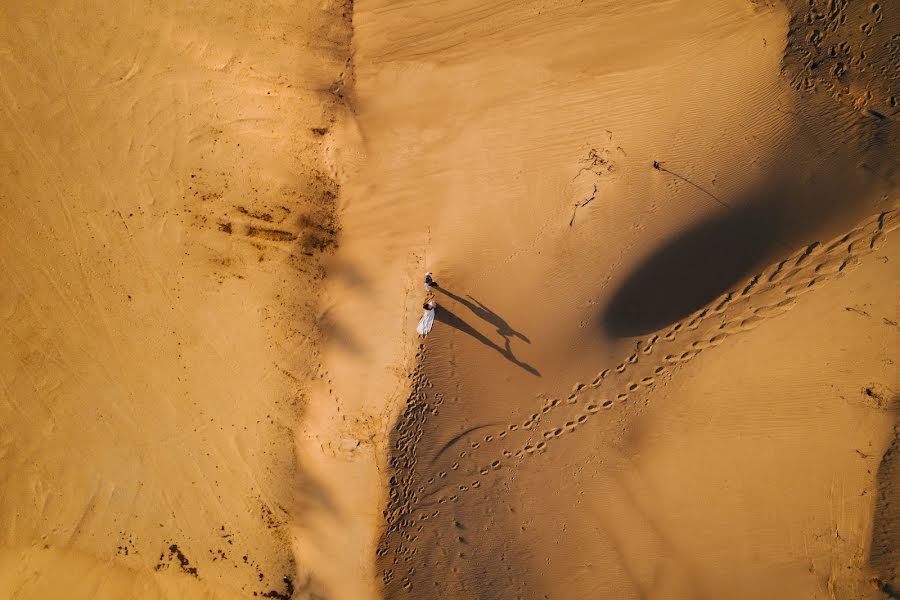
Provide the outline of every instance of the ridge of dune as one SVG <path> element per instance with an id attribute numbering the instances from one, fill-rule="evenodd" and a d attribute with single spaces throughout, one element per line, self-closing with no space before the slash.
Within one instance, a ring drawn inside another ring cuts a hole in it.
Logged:
<path id="1" fill-rule="evenodd" d="M 869 475 L 850 443 L 867 457 L 890 456 L 892 362 L 896 278 L 891 276 L 894 243 L 880 245 L 896 224 L 896 106 L 888 71 L 898 65 L 890 40 L 892 9 L 845 3 L 669 2 L 567 4 L 371 2 L 356 3 L 357 114 L 369 156 L 350 192 L 360 198 L 360 226 L 352 226 L 366 270 L 394 278 L 392 298 L 346 298 L 349 316 L 371 309 L 411 331 L 424 290 L 416 282 L 427 269 L 438 279 L 436 329 L 419 345 L 409 396 L 390 433 L 387 518 L 376 556 L 386 597 L 522 598 L 555 597 L 877 597 L 896 584 L 888 563 L 894 536 L 877 506 L 893 488 Z M 709 420 L 727 421 L 727 395 L 760 405 L 743 425 L 729 420 L 736 435 L 769 440 L 787 454 L 775 463 L 763 442 L 737 443 Z M 838 301 L 867 313 L 872 321 L 833 320 Z M 818 347 L 816 320 L 835 322 L 834 331 Z M 735 464 L 706 458 L 695 437 Z M 759 343 L 778 343 L 779 364 L 769 359 Z M 791 439 L 815 432 L 822 435 L 805 449 Z M 667 433 L 673 409 L 685 441 Z M 681 485 L 704 490 L 694 507 Z M 665 453 L 706 465 L 709 476 Z M 813 502 L 830 485 L 830 504 Z M 885 400 L 872 406 L 867 390 Z"/>
<path id="2" fill-rule="evenodd" d="M 544 553 L 558 561 L 549 570 L 554 592 L 581 594 L 586 583 L 617 595 L 660 587 L 673 596 L 720 595 L 733 586 L 729 577 L 720 576 L 721 562 L 741 564 L 742 592 L 735 597 L 757 597 L 761 590 L 783 598 L 808 594 L 818 581 L 799 582 L 807 566 L 769 583 L 762 564 L 774 551 L 758 539 L 768 534 L 777 545 L 786 543 L 766 530 L 765 514 L 754 514 L 755 527 L 747 527 L 740 516 L 711 512 L 712 503 L 724 502 L 714 474 L 673 463 L 677 460 L 695 461 L 728 472 L 734 459 L 757 469 L 755 457 L 731 449 L 729 458 L 709 453 L 704 442 L 720 449 L 745 444 L 726 428 L 736 427 L 761 447 L 753 448 L 767 464 L 779 459 L 761 442 L 774 434 L 787 451 L 780 457 L 806 472 L 819 457 L 841 463 L 850 479 L 841 483 L 840 497 L 816 508 L 831 513 L 839 501 L 842 515 L 833 525 L 840 544 L 831 547 L 822 534 L 798 527 L 812 576 L 821 573 L 840 598 L 865 597 L 896 576 L 889 560 L 896 533 L 883 515 L 890 507 L 895 483 L 891 468 L 896 406 L 889 396 L 898 383 L 887 358 L 898 341 L 892 290 L 898 284 L 895 269 L 885 266 L 899 244 L 887 235 L 900 227 L 900 210 L 876 215 L 829 242 L 813 244 L 770 266 L 667 330 L 637 342 L 632 353 L 583 379 L 565 397 L 547 398 L 522 420 L 469 428 L 438 447 L 429 441 L 441 428 L 427 423 L 459 399 L 446 397 L 438 381 L 429 380 L 427 358 L 415 372 L 413 393 L 395 429 L 394 476 L 385 534 L 380 550 L 387 589 L 419 590 L 431 577 L 447 586 L 426 561 L 452 567 L 455 593 L 465 597 L 476 589 L 515 589 L 519 595 L 540 586 L 540 580 L 520 561 Z M 592 527 L 572 532 L 572 545 L 552 545 L 537 525 L 532 534 L 509 533 L 537 538 L 517 549 L 500 534 L 492 543 L 471 538 L 501 527 L 524 508 L 550 504 L 535 513 L 547 519 L 564 498 L 574 498 L 573 506 L 551 518 L 556 527 L 582 523 L 573 513 L 590 521 Z M 610 536 L 626 572 L 624 581 L 604 572 L 602 584 L 583 574 L 581 582 L 565 581 L 566 562 L 585 560 L 577 554 L 588 549 L 601 556 Z M 793 481 L 775 468 L 762 478 L 746 479 L 760 502 L 774 504 L 785 501 L 767 486 L 767 478 L 793 489 L 787 501 L 809 485 L 807 511 L 819 495 L 805 479 L 833 475 L 827 461 L 815 473 L 792 471 Z M 843 322 L 817 350 L 807 349 L 803 362 L 791 360 L 789 340 L 799 323 L 813 329 L 821 313 L 840 315 Z M 783 407 L 756 407 L 759 386 L 777 387 L 806 376 L 814 389 Z M 597 427 L 610 439 L 604 443 L 612 467 L 582 475 L 583 466 L 597 459 L 597 450 L 580 451 L 582 466 L 574 457 L 574 439 Z M 448 533 L 421 528 L 450 511 L 461 549 L 456 560 L 445 549 L 436 553 L 434 536 Z M 560 464 L 547 461 L 556 451 L 577 462 L 563 493 L 542 494 L 538 489 Z M 721 535 L 729 527 L 738 527 L 742 535 L 757 538 L 755 549 L 734 562 L 722 557 L 735 541 Z M 690 409 L 698 404 L 712 404 L 725 421 L 724 411 L 738 412 L 748 423 L 698 421 Z M 769 343 L 776 357 L 746 361 L 746 342 L 736 346 L 734 339 L 758 330 L 756 346 Z M 824 361 L 856 376 L 852 383 L 821 379 L 817 361 L 823 352 L 831 355 Z M 724 369 L 685 369 L 711 352 L 741 362 Z M 705 504 L 692 507 L 692 488 L 684 488 L 681 476 L 707 481 Z M 843 432 L 848 422 L 852 434 L 831 449 L 829 438 L 812 439 L 819 426 Z M 502 550 L 499 561 L 510 561 L 504 578 L 480 563 Z M 676 414 L 678 430 L 692 428 L 699 432 L 682 438 L 657 423 L 668 423 L 666 413 Z M 674 514 L 654 500 L 663 489 L 680 499 Z M 412 549 L 430 549 L 411 570 L 399 560 Z M 699 533 L 719 549 L 715 555 L 688 546 Z M 607 516 L 583 506 L 585 491 L 606 504 Z M 748 402 L 720 406 L 715 385 Z M 653 519 L 665 521 L 680 537 L 676 543 L 656 529 Z M 668 566 L 662 585 L 646 571 L 653 562 Z M 812 425 L 802 419 L 806 401 L 814 399 L 818 410 Z M 502 497 L 511 514 L 485 508 L 484 502 Z M 773 328 L 765 323 L 796 309 L 802 314 Z M 821 287 L 852 277 L 832 294 L 815 293 Z M 529 496 L 510 501 L 510 486 L 525 486 Z M 693 521 L 720 518 L 716 526 L 680 523 L 688 514 Z M 788 556 L 797 549 L 797 539 L 774 552 Z M 719 429 L 706 442 L 694 440 L 700 432 Z M 684 391 L 685 383 L 706 388 L 700 395 Z M 666 440 L 670 448 L 656 449 L 648 441 Z M 795 529 L 794 512 L 787 512 L 785 526 Z M 861 457 L 869 462 L 867 471 L 853 468 Z M 864 284 L 887 276 L 886 285 Z M 882 460 L 877 478 L 870 466 Z M 471 513 L 467 501 L 483 507 Z M 871 515 L 884 529 L 875 532 Z M 858 336 L 862 315 L 866 334 Z M 424 475 L 417 465 L 427 458 Z M 766 377 L 742 371 L 764 371 Z M 490 543 L 487 555 L 478 547 Z M 863 276 L 847 275 L 861 268 Z"/>

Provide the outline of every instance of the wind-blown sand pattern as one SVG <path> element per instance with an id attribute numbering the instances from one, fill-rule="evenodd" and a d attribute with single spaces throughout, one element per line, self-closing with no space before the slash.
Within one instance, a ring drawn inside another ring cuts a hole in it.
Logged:
<path id="1" fill-rule="evenodd" d="M 145 3 L 35 6 L 6 2 L 0 11 L 1 265 L 6 276 L 0 302 L 0 598 L 412 598 L 882 599 L 898 597 L 898 470 L 900 303 L 897 104 L 900 18 L 893 3 L 832 0 L 445 1 L 329 0 L 315 3 L 204 2 L 176 9 Z M 437 278 L 435 327 L 426 338 L 416 337 L 427 270 Z"/>
<path id="2" fill-rule="evenodd" d="M 44 5 L 5 3 L 0 13 L 0 123 L 3 134 L 0 186 L 2 205 L 0 340 L 0 598 L 298 598 L 321 589 L 318 578 L 294 560 L 290 530 L 316 489 L 294 453 L 293 428 L 304 412 L 306 382 L 315 376 L 317 287 L 322 278 L 321 258 L 336 241 L 335 200 L 339 186 L 328 167 L 329 130 L 342 113 L 341 88 L 347 82 L 351 14 L 340 5 L 299 7 L 291 3 L 199 3 L 181 9 L 141 4 L 63 2 Z"/>
<path id="3" fill-rule="evenodd" d="M 595 414 L 627 402 L 632 395 L 645 396 L 658 380 L 673 368 L 724 342 L 730 337 L 753 329 L 768 319 L 786 312 L 796 305 L 798 298 L 859 265 L 859 261 L 884 243 L 886 235 L 900 226 L 900 212 L 892 211 L 877 216 L 826 244 L 815 243 L 755 275 L 740 288 L 726 293 L 685 321 L 677 323 L 667 332 L 638 342 L 635 351 L 614 367 L 600 370 L 589 385 L 576 383 L 571 394 L 564 399 L 554 398 L 546 402 L 522 423 L 511 422 L 495 430 L 474 428 L 441 448 L 422 473 L 417 470 L 416 444 L 422 437 L 422 426 L 430 414 L 436 416 L 445 399 L 441 392 L 429 393 L 433 386 L 417 371 L 413 377 L 413 393 L 397 428 L 396 455 L 391 462 L 397 473 L 391 481 L 391 505 L 387 513 L 388 534 L 396 533 L 409 543 L 416 537 L 403 529 L 416 523 L 415 512 L 424 511 L 417 519 L 426 520 L 428 511 L 437 505 L 459 501 L 460 492 L 481 487 L 479 476 L 486 476 L 517 459 L 543 452 L 561 435 L 575 432 Z M 474 477 L 471 485 L 459 484 L 456 490 L 444 483 L 449 471 L 460 471 L 456 477 Z M 507 448 L 492 457 L 481 458 L 495 441 Z M 428 488 L 435 485 L 453 492 L 429 498 Z M 417 481 L 434 472 L 438 475 L 427 477 L 426 485 L 412 491 Z M 408 547 L 399 542 L 395 551 L 399 556 L 408 552 Z M 379 550 L 381 555 L 388 553 L 390 541 Z M 385 579 L 390 582 L 394 570 L 388 568 Z M 455 461 L 445 470 L 438 470 L 449 460 Z"/>
<path id="4" fill-rule="evenodd" d="M 434 577 L 434 566 L 416 554 L 434 543 L 426 537 L 423 547 L 416 543 L 425 521 L 439 519 L 443 513 L 457 514 L 452 505 L 460 502 L 467 492 L 481 489 L 484 482 L 498 471 L 527 469 L 527 458 L 549 452 L 557 438 L 577 432 L 603 411 L 634 402 L 644 403 L 650 400 L 657 381 L 701 353 L 792 309 L 801 296 L 856 268 L 863 259 L 885 243 L 886 235 L 900 226 L 900 213 L 894 211 L 876 216 L 826 244 L 815 243 L 755 275 L 741 287 L 727 293 L 665 333 L 637 343 L 636 350 L 616 366 L 601 370 L 590 384 L 576 383 L 570 396 L 548 400 L 523 422 L 512 422 L 492 431 L 491 426 L 473 427 L 441 447 L 430 460 L 420 461 L 418 447 L 426 421 L 435 419 L 446 400 L 418 369 L 413 377 L 414 391 L 396 428 L 396 438 L 392 451 L 391 504 L 386 512 L 387 530 L 378 555 L 383 557 L 385 586 L 390 590 L 397 586 L 410 591 L 417 573 L 425 573 L 426 581 Z M 879 480 L 879 501 L 888 503 L 877 512 L 889 511 L 895 478 L 891 466 L 896 444 L 896 425 L 893 440 L 883 455 Z M 886 556 L 893 553 L 892 533 L 876 531 L 871 557 L 890 582 L 896 569 Z M 458 520 L 444 528 L 456 535 L 467 529 Z M 880 589 L 893 589 L 877 577 L 872 580 Z M 462 548 L 469 543 L 463 535 L 458 536 Z M 880 523 L 892 522 L 890 517 L 881 516 Z M 878 394 L 867 388 L 867 395 L 878 398 Z"/>

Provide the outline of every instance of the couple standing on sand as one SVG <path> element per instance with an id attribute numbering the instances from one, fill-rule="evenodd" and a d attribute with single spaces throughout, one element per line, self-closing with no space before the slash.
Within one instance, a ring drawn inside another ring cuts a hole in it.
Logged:
<path id="1" fill-rule="evenodd" d="M 417 329 L 418 335 L 425 336 L 431 331 L 435 316 L 436 303 L 431 296 L 432 292 L 432 287 L 438 287 L 437 283 L 433 278 L 431 272 L 426 272 L 424 280 L 425 289 L 428 296 L 428 300 L 423 305 L 424 312 L 418 324 Z"/>

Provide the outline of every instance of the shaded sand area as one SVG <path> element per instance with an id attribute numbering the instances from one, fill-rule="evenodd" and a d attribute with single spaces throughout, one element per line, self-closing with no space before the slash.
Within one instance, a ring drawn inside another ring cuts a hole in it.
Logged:
<path id="1" fill-rule="evenodd" d="M 199 2 L 181 10 L 150 3 L 4 3 L 0 11 L 0 263 L 4 276 L 0 299 L 0 595 L 4 598 L 305 598 L 323 585 L 293 558 L 292 527 L 309 503 L 324 502 L 295 452 L 292 428 L 304 415 L 306 382 L 316 377 L 316 291 L 322 276 L 320 256 L 335 243 L 334 199 L 338 193 L 330 130 L 343 111 L 343 88 L 352 85 L 348 69 L 351 12 L 343 3 Z"/>
<path id="2" fill-rule="evenodd" d="M 366 157 L 345 188 L 341 216 L 344 239 L 333 260 L 362 279 L 328 282 L 335 331 L 354 331 L 353 344 L 329 348 L 324 359 L 335 368 L 334 393 L 358 399 L 361 415 L 392 427 L 385 476 L 390 479 L 384 531 L 376 555 L 386 598 L 887 598 L 896 593 L 896 465 L 898 270 L 896 169 L 897 17 L 890 6 L 846 3 L 684 2 L 360 2 L 354 14 L 355 107 Z M 436 329 L 417 351 L 411 338 L 425 293 L 419 280 L 426 269 L 439 281 Z M 395 366 L 413 358 L 416 364 L 399 418 L 389 410 L 404 391 Z"/>
<path id="3" fill-rule="evenodd" d="M 327 0 L 321 3 L 200 3 L 187 10 L 109 3 L 30 8 L 7 2 L 0 11 L 0 228 L 0 326 L 0 596 L 13 598 L 635 598 L 888 598 L 897 596 L 899 262 L 897 168 L 898 17 L 891 3 L 640 0 L 634 2 Z M 436 273 L 437 322 L 426 342 L 415 338 L 426 269 Z"/>

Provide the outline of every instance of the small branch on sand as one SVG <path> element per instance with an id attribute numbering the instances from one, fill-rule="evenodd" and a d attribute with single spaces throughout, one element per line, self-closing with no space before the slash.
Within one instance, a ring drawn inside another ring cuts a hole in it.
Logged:
<path id="1" fill-rule="evenodd" d="M 578 208 L 586 206 L 588 204 L 596 198 L 597 190 L 597 186 L 598 185 L 594 184 L 593 189 L 591 196 L 584 200 L 578 203 L 574 204 L 572 217 L 569 224 L 570 228 L 573 224 L 576 214 Z"/>
<path id="2" fill-rule="evenodd" d="M 653 161 L 653 168 L 665 172 L 686 182 L 707 195 L 721 205 L 731 210 L 732 207 L 707 190 L 697 184 L 678 174 L 664 167 L 657 161 Z"/>

